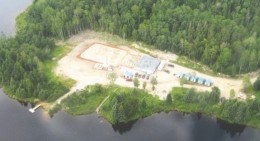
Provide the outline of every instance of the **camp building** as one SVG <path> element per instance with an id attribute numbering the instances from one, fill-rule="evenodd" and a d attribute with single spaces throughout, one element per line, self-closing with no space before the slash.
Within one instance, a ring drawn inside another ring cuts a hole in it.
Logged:
<path id="1" fill-rule="evenodd" d="M 153 74 L 157 69 L 161 62 L 159 59 L 149 56 L 143 56 L 137 63 L 134 69 L 138 71 L 142 72 L 146 74 Z"/>

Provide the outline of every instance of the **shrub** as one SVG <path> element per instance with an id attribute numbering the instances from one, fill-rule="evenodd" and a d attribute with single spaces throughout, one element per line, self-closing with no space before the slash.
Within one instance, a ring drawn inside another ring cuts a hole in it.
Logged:
<path id="1" fill-rule="evenodd" d="M 260 76 L 259 76 L 256 81 L 255 81 L 253 85 L 254 89 L 254 90 L 259 91 L 260 89 Z"/>

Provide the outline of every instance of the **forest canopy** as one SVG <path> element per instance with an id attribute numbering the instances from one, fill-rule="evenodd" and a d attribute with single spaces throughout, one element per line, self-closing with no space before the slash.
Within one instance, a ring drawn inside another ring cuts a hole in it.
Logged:
<path id="1" fill-rule="evenodd" d="M 126 39 L 140 41 L 154 46 L 159 49 L 173 52 L 179 55 L 184 55 L 195 61 L 201 62 L 207 65 L 215 71 L 233 75 L 249 72 L 259 69 L 260 65 L 260 15 L 260 0 L 153 0 L 34 0 L 33 5 L 31 6 L 17 18 L 17 32 L 15 38 L 0 37 L 0 85 L 4 86 L 15 96 L 19 98 L 28 98 L 32 97 L 39 98 L 43 100 L 54 100 L 68 89 L 59 82 L 48 78 L 43 70 L 43 63 L 51 58 L 50 54 L 55 47 L 55 40 L 63 40 L 85 29 L 91 29 L 97 31 L 102 31 L 118 35 Z"/>
<path id="2" fill-rule="evenodd" d="M 140 41 L 153 45 L 158 49 L 170 51 L 180 55 L 184 55 L 193 60 L 201 62 L 211 67 L 214 71 L 234 75 L 248 72 L 256 70 L 260 67 L 260 28 L 258 27 L 260 24 L 260 4 L 259 0 L 241 0 L 237 1 L 223 0 L 120 0 L 58 0 L 54 1 L 50 0 L 38 0 L 28 11 L 25 15 L 20 17 L 18 28 L 18 32 L 22 34 L 36 34 L 49 37 L 54 37 L 58 39 L 64 39 L 85 29 L 92 29 L 98 31 L 103 31 L 118 35 L 124 38 Z"/>

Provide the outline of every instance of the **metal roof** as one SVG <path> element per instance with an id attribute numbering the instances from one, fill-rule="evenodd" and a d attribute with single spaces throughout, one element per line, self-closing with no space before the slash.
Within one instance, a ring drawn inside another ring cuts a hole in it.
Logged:
<path id="1" fill-rule="evenodd" d="M 185 74 L 183 73 L 178 73 L 177 76 L 178 77 L 182 78 L 182 76 L 183 78 Z"/>
<path id="2" fill-rule="evenodd" d="M 202 83 L 206 80 L 204 78 L 198 77 L 197 83 L 198 81 L 198 83 Z"/>
<path id="3" fill-rule="evenodd" d="M 159 65 L 160 65 L 161 61 L 159 59 L 151 57 L 152 56 L 143 56 L 136 65 L 135 68 L 137 70 L 150 74 L 154 73 Z"/>
<path id="4" fill-rule="evenodd" d="M 210 80 L 207 80 L 206 78 L 205 83 L 214 83 Z"/>
<path id="5" fill-rule="evenodd" d="M 126 71 L 125 70 L 124 75 L 132 77 L 130 76 L 133 76 L 133 73 L 128 71 Z"/>

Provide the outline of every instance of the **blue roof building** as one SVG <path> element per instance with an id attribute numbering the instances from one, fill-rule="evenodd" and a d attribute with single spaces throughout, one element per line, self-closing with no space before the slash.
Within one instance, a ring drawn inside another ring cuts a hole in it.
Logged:
<path id="1" fill-rule="evenodd" d="M 198 77 L 195 76 L 191 76 L 190 81 L 195 82 L 197 82 Z"/>
<path id="2" fill-rule="evenodd" d="M 202 84 L 204 84 L 205 80 L 204 78 L 198 77 L 197 83 Z"/>
<path id="3" fill-rule="evenodd" d="M 184 77 L 184 73 L 179 73 L 178 72 L 177 77 L 182 78 Z"/>
<path id="4" fill-rule="evenodd" d="M 207 80 L 207 78 L 204 83 L 204 85 L 209 86 L 210 86 L 214 83 L 210 80 Z"/>
<path id="5" fill-rule="evenodd" d="M 212 86 L 213 84 L 213 83 L 210 79 L 206 79 L 201 77 L 198 77 L 189 73 L 178 73 L 176 76 L 180 78 L 183 78 L 189 81 L 190 81 L 203 85 L 208 86 Z"/>
<path id="6" fill-rule="evenodd" d="M 191 80 L 190 79 L 192 76 L 189 74 L 184 74 L 184 78 L 187 80 Z"/>
<path id="7" fill-rule="evenodd" d="M 123 73 L 124 77 L 124 78 L 129 79 L 133 78 L 133 73 L 129 72 L 130 71 L 126 71 Z"/>

